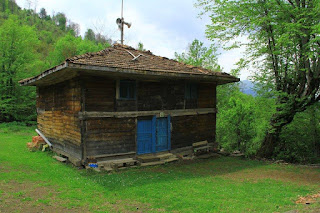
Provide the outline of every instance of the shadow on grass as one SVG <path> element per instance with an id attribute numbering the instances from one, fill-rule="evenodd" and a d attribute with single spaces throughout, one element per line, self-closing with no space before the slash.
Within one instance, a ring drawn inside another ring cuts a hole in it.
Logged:
<path id="1" fill-rule="evenodd" d="M 222 157 L 220 158 L 201 159 L 197 160 L 177 162 L 169 164 L 143 168 L 143 167 L 125 170 L 119 172 L 109 173 L 104 172 L 100 173 L 93 171 L 82 171 L 81 175 L 111 190 L 119 190 L 126 189 L 129 187 L 138 187 L 150 184 L 160 184 L 172 182 L 179 182 L 190 179 L 212 179 L 222 175 L 234 173 L 247 169 L 251 169 L 268 165 L 262 162 L 261 162 L 237 158 L 227 157 Z"/>

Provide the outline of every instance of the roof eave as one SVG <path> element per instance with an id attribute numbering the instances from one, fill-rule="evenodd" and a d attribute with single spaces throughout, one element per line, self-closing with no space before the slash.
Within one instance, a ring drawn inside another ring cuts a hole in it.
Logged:
<path id="1" fill-rule="evenodd" d="M 66 61 L 61 64 L 54 67 L 45 71 L 38 75 L 27 79 L 22 79 L 24 80 L 19 81 L 20 86 L 30 86 L 37 81 L 38 81 L 46 76 L 59 71 L 68 67 L 68 62 Z"/>
<path id="2" fill-rule="evenodd" d="M 117 73 L 126 74 L 134 76 L 151 76 L 169 78 L 189 79 L 198 80 L 205 80 L 218 82 L 221 82 L 217 84 L 224 84 L 228 83 L 237 82 L 241 80 L 231 75 L 220 76 L 218 75 L 210 75 L 199 73 L 184 73 L 177 71 L 159 71 L 143 70 L 139 70 L 127 68 L 120 68 L 104 67 L 100 66 L 88 65 L 69 63 L 69 67 L 73 69 L 84 70 L 88 70 L 104 72 Z"/>
<path id="3" fill-rule="evenodd" d="M 74 70 L 85 71 L 96 71 L 108 74 L 121 74 L 135 76 L 141 76 L 145 77 L 150 76 L 168 78 L 189 79 L 198 80 L 202 80 L 216 82 L 220 85 L 240 81 L 240 79 L 230 75 L 220 76 L 216 75 L 212 75 L 192 73 L 183 73 L 176 71 L 158 71 L 142 70 L 138 70 L 126 68 L 118 68 L 98 66 L 92 65 L 76 64 L 71 62 L 65 61 L 65 62 L 38 75 L 32 78 L 27 79 L 19 81 L 21 86 L 36 86 L 39 81 L 47 76 L 51 74 L 56 73 L 67 68 Z"/>

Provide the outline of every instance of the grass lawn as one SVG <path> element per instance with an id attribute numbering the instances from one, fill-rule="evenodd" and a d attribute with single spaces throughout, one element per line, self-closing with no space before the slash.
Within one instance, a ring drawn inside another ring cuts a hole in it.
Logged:
<path id="1" fill-rule="evenodd" d="M 320 212 L 320 199 L 309 205 L 294 203 L 299 197 L 320 193 L 320 169 L 299 166 L 270 164 L 257 161 L 226 157 L 175 163 L 161 166 L 131 169 L 112 174 L 81 170 L 58 162 L 52 158 L 50 153 L 36 152 L 29 152 L 26 147 L 26 143 L 31 141 L 31 136 L 35 135 L 34 128 L 20 126 L 16 124 L 0 124 L 0 212 L 131 212 L 135 211 L 140 212 L 285 212 L 291 210 L 298 210 L 298 212 Z"/>

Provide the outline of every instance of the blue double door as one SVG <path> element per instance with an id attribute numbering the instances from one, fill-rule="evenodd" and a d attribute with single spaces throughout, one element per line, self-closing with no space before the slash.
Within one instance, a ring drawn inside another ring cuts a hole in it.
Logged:
<path id="1" fill-rule="evenodd" d="M 151 119 L 144 119 L 138 120 L 137 127 L 137 154 L 143 154 L 159 152 L 163 151 L 170 150 L 170 132 L 171 134 L 170 126 L 170 116 L 163 118 L 156 118 L 156 116 L 155 116 Z"/>

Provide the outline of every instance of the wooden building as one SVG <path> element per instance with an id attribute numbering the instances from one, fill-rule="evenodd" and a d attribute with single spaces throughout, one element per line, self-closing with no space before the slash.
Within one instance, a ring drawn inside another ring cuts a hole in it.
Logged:
<path id="1" fill-rule="evenodd" d="M 216 86 L 239 81 L 239 79 L 226 73 L 215 72 L 199 67 L 190 66 L 170 59 L 153 55 L 150 51 L 139 51 L 124 45 L 115 44 L 111 47 L 96 53 L 89 53 L 67 59 L 62 64 L 45 71 L 37 76 L 20 81 L 20 86 L 37 86 L 37 115 L 38 129 L 53 144 L 53 150 L 70 158 L 74 164 L 86 164 L 88 159 L 111 156 L 133 156 L 172 150 L 189 146 L 198 141 L 206 140 L 211 143 L 215 143 L 216 113 Z"/>

